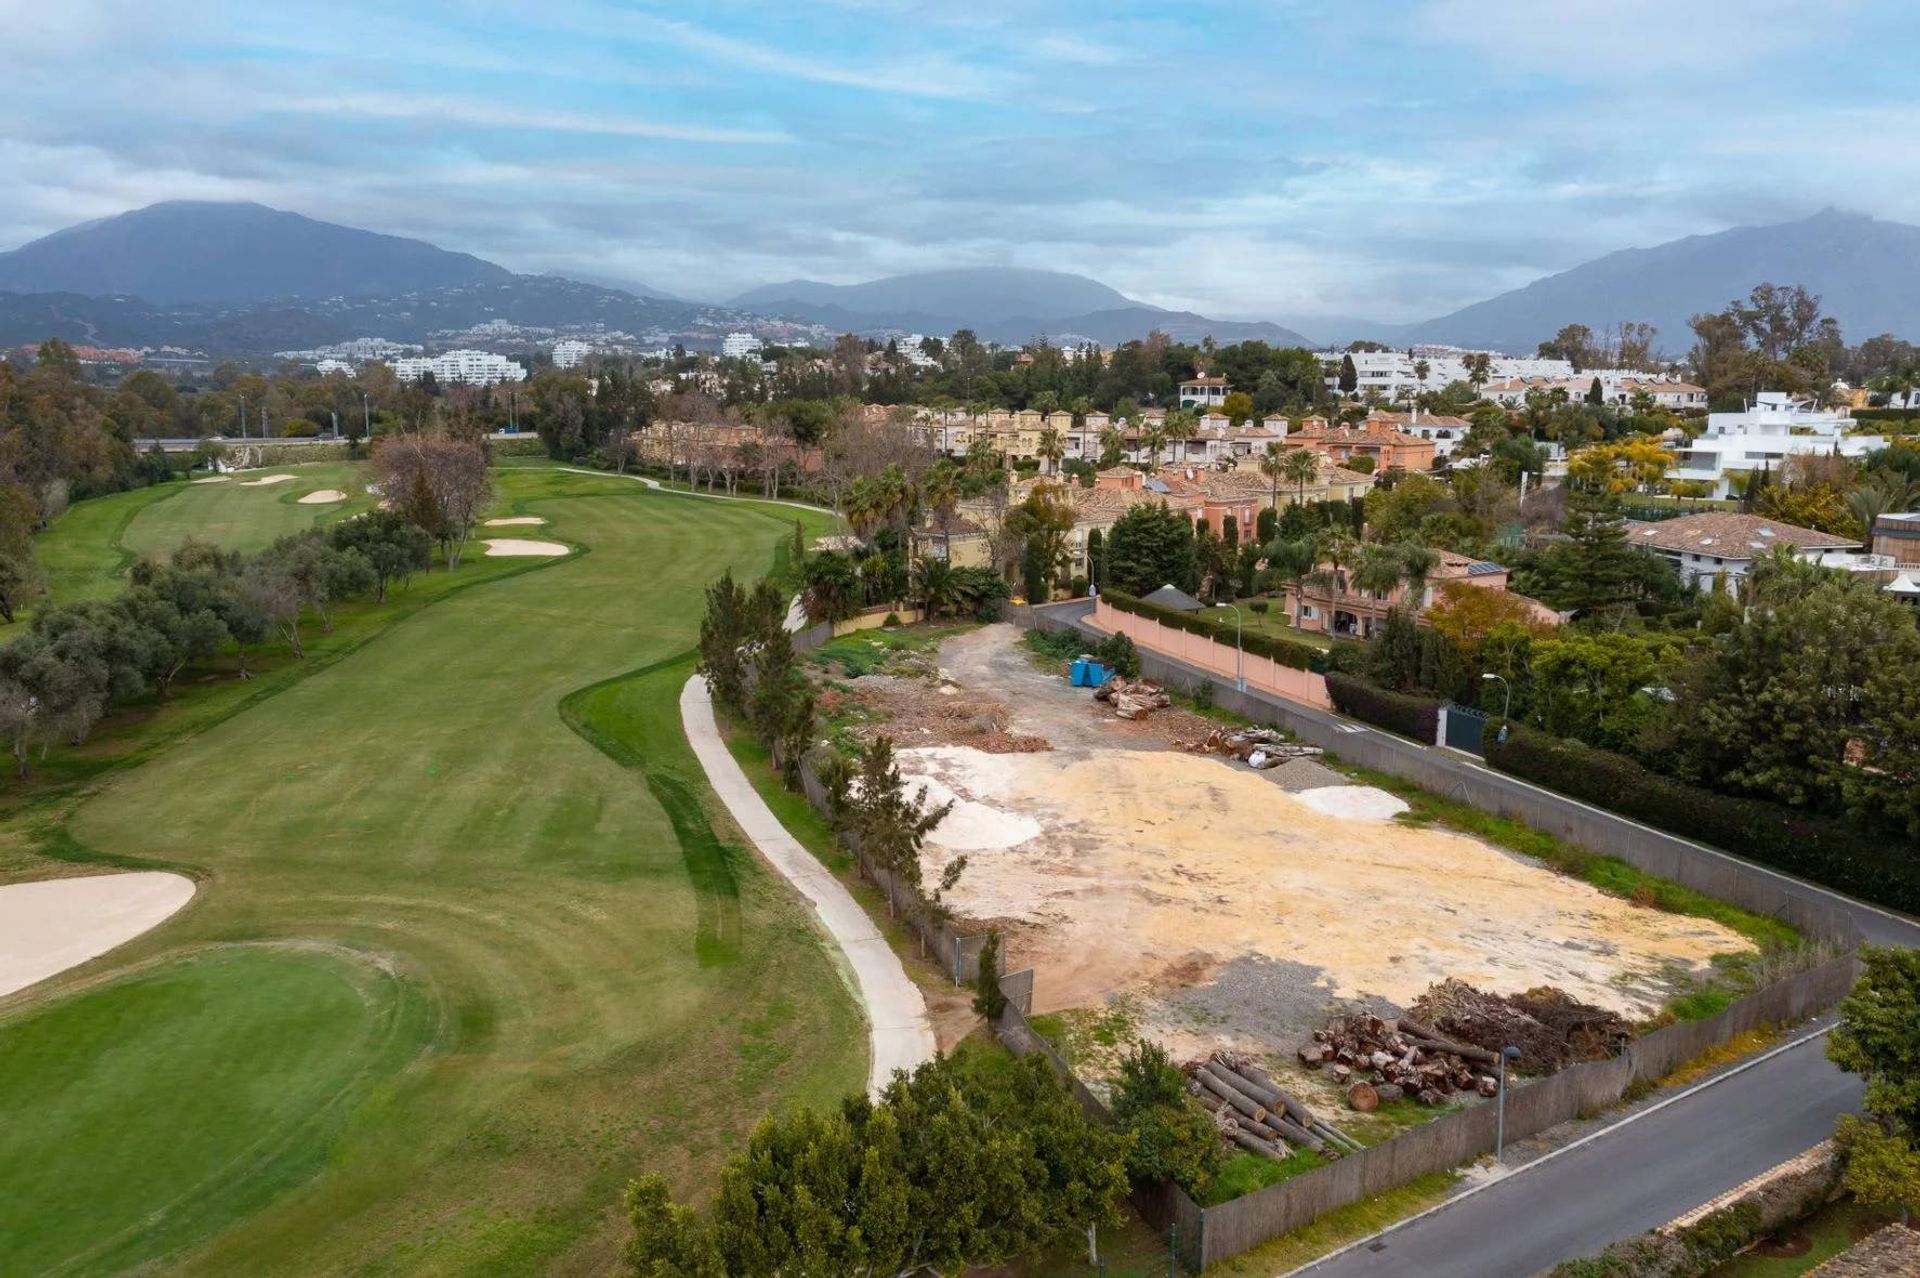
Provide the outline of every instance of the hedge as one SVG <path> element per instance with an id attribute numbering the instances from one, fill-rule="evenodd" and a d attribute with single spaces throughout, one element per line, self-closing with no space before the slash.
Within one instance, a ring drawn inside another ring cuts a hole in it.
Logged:
<path id="1" fill-rule="evenodd" d="M 1867 408 L 1851 410 L 1851 418 L 1855 423 L 1886 422 L 1913 424 L 1920 424 L 1920 408 L 1912 409 L 1890 408 Z"/>
<path id="2" fill-rule="evenodd" d="M 1874 835 L 1841 819 L 1802 811 L 1757 799 L 1728 796 L 1653 772 L 1624 756 L 1514 725 L 1503 743 L 1488 733 L 1484 758 L 1491 767 L 1683 837 L 1692 838 L 1749 859 L 1895 909 L 1920 911 L 1920 849 L 1892 838 Z"/>
<path id="3" fill-rule="evenodd" d="M 1192 613 L 1164 607 L 1118 591 L 1107 590 L 1099 597 L 1121 611 L 1150 619 L 1174 629 L 1203 636 L 1230 646 L 1238 640 L 1241 648 L 1247 653 L 1268 658 L 1282 665 L 1303 670 L 1324 670 L 1327 655 L 1317 647 L 1286 638 L 1240 632 L 1236 637 L 1236 627 L 1231 621 L 1216 621 L 1205 613 Z"/>
<path id="4" fill-rule="evenodd" d="M 1430 698 L 1386 690 L 1353 675 L 1330 672 L 1325 676 L 1329 695 L 1336 709 L 1347 715 L 1425 743 L 1433 743 L 1437 738 L 1439 712 L 1445 702 Z"/>

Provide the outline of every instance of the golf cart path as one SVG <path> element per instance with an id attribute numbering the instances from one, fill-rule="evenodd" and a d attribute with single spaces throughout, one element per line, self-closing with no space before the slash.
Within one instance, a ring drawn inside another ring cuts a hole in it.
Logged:
<path id="1" fill-rule="evenodd" d="M 871 1028 L 869 1092 L 878 1092 L 897 1070 L 910 1070 L 936 1055 L 936 1040 L 929 1022 L 924 997 L 908 977 L 897 955 L 842 883 L 788 833 L 752 785 L 720 737 L 705 679 L 695 674 L 684 686 L 680 701 L 684 729 L 715 793 L 763 857 L 810 903 L 819 922 L 843 953 Z"/>
<path id="2" fill-rule="evenodd" d="M 24 882 L 0 887 L 0 996 L 11 994 L 103 954 L 153 928 L 186 905 L 196 891 L 193 881 L 182 875 L 159 871 L 141 871 Z"/>
<path id="3" fill-rule="evenodd" d="M 560 472 L 594 477 L 623 479 L 639 482 L 655 492 L 715 500 L 777 505 L 833 516 L 836 512 L 820 506 L 799 502 L 748 495 L 704 493 L 697 490 L 668 488 L 658 480 L 648 476 L 624 474 L 570 467 L 557 467 Z"/>

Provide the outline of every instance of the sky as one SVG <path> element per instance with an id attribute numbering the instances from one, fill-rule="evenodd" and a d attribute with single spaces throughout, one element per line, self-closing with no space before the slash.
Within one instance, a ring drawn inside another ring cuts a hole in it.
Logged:
<path id="1" fill-rule="evenodd" d="M 1920 223 L 1920 78 L 1912 63 L 1920 19 L 1912 0 L 1191 0 L 1184 3 L 824 0 L 795 3 L 425 3 L 0 0 L 0 250 L 70 224 L 166 199 L 248 200 L 471 252 L 512 268 L 631 280 L 706 300 L 796 276 L 847 283 L 910 270 L 1002 264 L 1086 273 L 1147 302 L 1236 319 L 1358 315 L 1384 321 L 1426 318 L 1619 248 L 1811 214 L 1828 205 Z"/>

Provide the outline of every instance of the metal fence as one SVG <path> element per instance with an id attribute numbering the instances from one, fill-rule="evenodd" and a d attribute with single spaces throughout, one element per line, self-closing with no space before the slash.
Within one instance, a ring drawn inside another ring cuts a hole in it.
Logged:
<path id="1" fill-rule="evenodd" d="M 1442 738 L 1445 746 L 1483 756 L 1485 728 L 1488 716 L 1484 711 L 1452 703 L 1442 709 Z"/>

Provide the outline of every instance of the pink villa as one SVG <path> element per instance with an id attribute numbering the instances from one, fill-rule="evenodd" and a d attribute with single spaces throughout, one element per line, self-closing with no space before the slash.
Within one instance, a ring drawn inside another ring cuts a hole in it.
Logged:
<path id="1" fill-rule="evenodd" d="M 1405 601 L 1408 587 L 1403 583 L 1387 594 L 1352 590 L 1344 567 L 1336 573 L 1330 560 L 1319 567 L 1336 579 L 1332 584 L 1308 583 L 1298 600 L 1290 586 L 1285 594 L 1285 608 L 1289 619 L 1298 614 L 1301 629 L 1356 639 L 1370 638 L 1384 622 L 1388 612 Z M 1451 582 L 1508 593 L 1509 572 L 1503 565 L 1442 550 L 1436 552 L 1439 561 L 1424 583 L 1416 615 L 1424 613 Z M 1544 624 L 1558 626 L 1565 618 L 1543 603 L 1516 594 Z"/>

